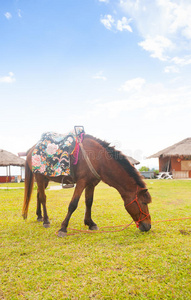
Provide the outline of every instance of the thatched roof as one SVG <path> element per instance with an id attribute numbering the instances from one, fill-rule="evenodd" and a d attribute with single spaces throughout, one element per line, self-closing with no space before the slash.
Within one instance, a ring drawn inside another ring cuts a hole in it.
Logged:
<path id="1" fill-rule="evenodd" d="M 180 155 L 186 156 L 190 156 L 191 154 L 191 138 L 187 138 L 175 144 L 160 151 L 148 157 L 149 158 L 153 158 L 169 156 L 182 156 Z"/>
<path id="2" fill-rule="evenodd" d="M 0 149 L 0 166 L 8 166 L 12 165 L 13 166 L 24 166 L 25 164 L 25 160 L 15 155 L 10 152 Z"/>
<path id="3" fill-rule="evenodd" d="M 140 162 L 133 158 L 129 156 L 127 156 L 127 158 L 132 165 L 136 165 L 141 163 Z"/>

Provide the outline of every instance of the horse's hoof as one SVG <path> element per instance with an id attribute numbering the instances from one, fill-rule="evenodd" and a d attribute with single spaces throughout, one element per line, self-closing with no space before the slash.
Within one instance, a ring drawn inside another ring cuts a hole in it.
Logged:
<path id="1" fill-rule="evenodd" d="M 62 232 L 64 231 L 59 230 L 57 234 L 58 237 L 65 237 L 67 234 L 67 232 Z"/>
<path id="2" fill-rule="evenodd" d="M 43 226 L 45 228 L 49 228 L 50 227 L 50 223 L 44 223 Z"/>
<path id="3" fill-rule="evenodd" d="M 27 218 L 27 214 L 23 214 L 22 216 L 25 221 Z"/>
<path id="4" fill-rule="evenodd" d="M 89 227 L 89 230 L 97 230 L 100 229 L 96 226 L 98 225 L 92 225 L 94 226 Z"/>
<path id="5" fill-rule="evenodd" d="M 43 217 L 38 217 L 37 220 L 38 222 L 42 222 L 43 221 Z"/>

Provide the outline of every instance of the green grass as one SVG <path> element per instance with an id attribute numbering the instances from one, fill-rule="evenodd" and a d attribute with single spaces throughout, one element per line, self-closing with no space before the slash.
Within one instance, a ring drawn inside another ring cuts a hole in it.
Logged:
<path id="1" fill-rule="evenodd" d="M 3 189 L 3 188 L 6 189 L 15 187 L 20 188 L 24 188 L 24 182 L 19 182 L 21 183 L 0 183 L 0 188 Z"/>
<path id="2" fill-rule="evenodd" d="M 21 217 L 24 189 L 8 189 L 0 190 L 0 299 L 25 299 L 29 300 L 68 299 L 117 299 L 191 299 L 191 293 L 190 289 L 191 283 L 191 219 L 184 219 L 157 223 L 156 221 L 161 220 L 191 217 L 191 180 L 147 180 L 147 184 L 152 196 L 153 201 L 149 206 L 152 219 L 152 229 L 146 233 L 141 233 L 133 224 L 124 231 L 117 232 L 70 235 L 64 238 L 58 238 L 55 234 L 64 218 L 74 189 L 53 191 L 47 190 L 47 206 L 52 227 L 48 229 L 43 228 L 42 223 L 37 223 L 35 214 L 36 206 L 36 191 L 34 190 L 29 210 L 28 220 L 24 221 Z M 131 222 L 131 218 L 124 209 L 123 202 L 115 190 L 102 183 L 96 188 L 93 209 L 93 218 L 99 227 L 123 225 Z M 70 220 L 69 228 L 86 229 L 83 223 L 85 205 L 83 193 L 78 207 Z"/>

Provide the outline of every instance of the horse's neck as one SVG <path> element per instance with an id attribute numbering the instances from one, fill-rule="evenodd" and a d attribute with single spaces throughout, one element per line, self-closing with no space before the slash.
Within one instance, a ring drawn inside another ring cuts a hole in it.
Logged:
<path id="1" fill-rule="evenodd" d="M 111 186 L 118 190 L 122 197 L 125 195 L 127 195 L 135 190 L 137 185 L 134 179 L 125 171 L 121 165 L 113 159 L 112 159 L 108 162 L 110 163 L 106 162 L 105 171 L 102 175 L 103 179 L 102 180 L 107 184 L 110 186 Z"/>
<path id="2" fill-rule="evenodd" d="M 115 159 L 113 159 L 104 147 L 96 141 L 92 139 L 85 138 L 83 143 L 85 150 L 87 154 L 91 154 L 94 153 L 96 158 L 91 162 L 93 163 L 95 168 L 100 176 L 102 180 L 102 181 L 118 190 L 118 191 L 121 195 L 123 198 L 123 195 L 127 195 L 136 189 L 136 185 L 137 186 L 135 181 Z"/>

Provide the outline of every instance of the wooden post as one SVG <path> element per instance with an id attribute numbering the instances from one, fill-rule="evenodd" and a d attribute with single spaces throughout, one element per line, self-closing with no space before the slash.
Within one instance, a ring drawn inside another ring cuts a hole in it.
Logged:
<path id="1" fill-rule="evenodd" d="M 6 166 L 6 184 L 8 181 L 8 166 Z"/>

